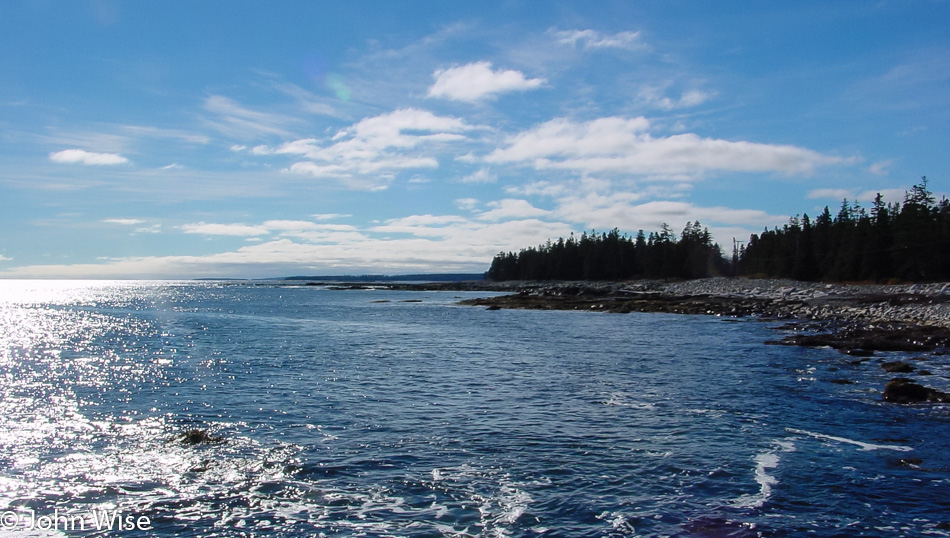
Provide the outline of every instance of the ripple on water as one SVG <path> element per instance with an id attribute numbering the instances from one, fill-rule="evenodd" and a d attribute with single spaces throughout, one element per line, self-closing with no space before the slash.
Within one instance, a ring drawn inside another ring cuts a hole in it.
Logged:
<path id="1" fill-rule="evenodd" d="M 947 534 L 939 527 L 950 504 L 946 489 L 950 456 L 927 436 L 947 437 L 950 427 L 939 409 L 897 409 L 876 403 L 874 392 L 839 394 L 837 385 L 814 382 L 837 357 L 833 352 L 758 346 L 768 336 L 762 324 L 725 324 L 712 318 L 637 314 L 618 316 L 564 312 L 495 312 L 450 306 L 457 294 L 420 293 L 409 296 L 384 290 L 361 294 L 317 289 L 207 284 L 30 284 L 32 291 L 0 295 L 0 508 L 46 510 L 112 507 L 150 516 L 157 534 L 238 536 L 320 534 L 434 536 L 610 535 L 750 536 L 846 530 L 865 535 L 884 532 Z M 185 446 L 175 435 L 199 428 L 225 441 Z M 894 462 L 907 456 L 922 461 L 916 468 Z"/>

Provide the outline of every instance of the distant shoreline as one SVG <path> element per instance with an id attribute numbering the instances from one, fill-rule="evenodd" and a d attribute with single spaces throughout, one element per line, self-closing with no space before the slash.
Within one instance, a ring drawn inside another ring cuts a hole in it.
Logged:
<path id="1" fill-rule="evenodd" d="M 407 285 L 402 289 L 451 289 L 455 290 L 511 292 L 511 295 L 468 300 L 464 304 L 512 308 L 590 310 L 620 313 L 631 312 L 661 312 L 737 316 L 756 316 L 769 318 L 874 323 L 905 323 L 939 327 L 950 329 L 950 283 L 904 284 L 894 285 L 832 284 L 786 280 L 731 278 L 720 277 L 681 281 L 638 280 L 619 282 L 557 281 L 460 282 L 429 285 Z"/>

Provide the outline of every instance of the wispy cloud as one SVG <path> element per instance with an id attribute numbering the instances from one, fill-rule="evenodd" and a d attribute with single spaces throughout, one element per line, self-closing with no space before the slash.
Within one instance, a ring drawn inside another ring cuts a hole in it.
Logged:
<path id="1" fill-rule="evenodd" d="M 182 129 L 175 129 L 161 128 L 152 126 L 134 125 L 120 125 L 119 130 L 137 138 L 166 139 L 176 140 L 190 144 L 199 145 L 209 144 L 212 138 L 204 134 Z"/>
<path id="2" fill-rule="evenodd" d="M 297 118 L 281 114 L 253 110 L 243 106 L 233 99 L 219 95 L 211 95 L 205 99 L 204 109 L 215 114 L 215 119 L 207 120 L 209 124 L 228 136 L 238 139 L 250 139 L 263 135 L 275 135 L 283 137 L 292 137 L 288 127 L 301 121 Z"/>
<path id="3" fill-rule="evenodd" d="M 650 48 L 640 40 L 640 32 L 625 31 L 612 34 L 604 34 L 591 29 L 583 30 L 551 31 L 559 43 L 587 49 L 594 49 L 615 48 L 631 50 L 644 50 Z"/>
<path id="4" fill-rule="evenodd" d="M 326 213 L 321 214 L 314 214 L 310 217 L 319 220 L 332 220 L 340 218 L 345 218 L 353 216 L 350 214 Z"/>
<path id="5" fill-rule="evenodd" d="M 682 92 L 678 98 L 672 98 L 664 94 L 667 88 L 661 87 L 648 87 L 641 90 L 638 96 L 640 101 L 646 105 L 655 108 L 666 111 L 677 109 L 688 108 L 700 105 L 715 97 L 716 93 L 697 89 L 693 89 Z"/>
<path id="6" fill-rule="evenodd" d="M 615 173 L 641 175 L 653 178 L 696 179 L 712 171 L 765 172 L 806 175 L 823 166 L 851 163 L 853 159 L 825 155 L 801 147 L 706 138 L 690 133 L 665 137 L 654 137 L 649 132 L 650 122 L 644 118 L 607 117 L 580 123 L 561 118 L 545 122 L 539 126 L 510 137 L 507 147 L 496 149 L 483 159 L 490 163 L 519 163 L 540 170 L 560 169 L 582 174 Z"/>
<path id="7" fill-rule="evenodd" d="M 869 168 L 869 172 L 875 175 L 880 176 L 884 176 L 889 174 L 889 170 L 894 164 L 896 162 L 894 158 L 885 160 L 873 163 Z"/>
<path id="8" fill-rule="evenodd" d="M 428 96 L 460 101 L 473 102 L 493 98 L 502 93 L 535 89 L 544 85 L 547 81 L 542 78 L 526 78 L 523 73 L 513 70 L 492 70 L 492 62 L 480 61 L 456 67 L 436 71 L 433 75 L 435 81 L 428 91 Z"/>
<path id="9" fill-rule="evenodd" d="M 5 256 L 1 254 L 0 255 L 0 261 L 12 261 L 13 259 L 13 258 Z"/>
<path id="10" fill-rule="evenodd" d="M 69 164 L 96 165 L 115 165 L 129 163 L 128 159 L 116 153 L 101 153 L 91 152 L 80 149 L 68 149 L 49 154 L 49 159 L 54 162 Z"/>
<path id="11" fill-rule="evenodd" d="M 142 224 L 145 222 L 144 220 L 131 218 L 113 218 L 101 220 L 102 222 L 111 224 L 115 224 L 125 226 L 132 226 Z"/>

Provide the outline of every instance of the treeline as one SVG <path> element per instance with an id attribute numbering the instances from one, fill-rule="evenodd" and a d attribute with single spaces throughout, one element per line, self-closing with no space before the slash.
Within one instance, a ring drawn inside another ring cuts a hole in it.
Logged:
<path id="1" fill-rule="evenodd" d="M 925 281 L 950 280 L 950 202 L 946 198 L 936 201 L 924 178 L 905 193 L 904 203 L 885 203 L 879 193 L 868 210 L 845 200 L 834 218 L 827 207 L 813 220 L 806 214 L 791 219 L 786 225 L 751 236 L 748 244 L 738 254 L 738 273 L 743 275 L 791 278 L 802 280 L 839 281 Z"/>
<path id="2" fill-rule="evenodd" d="M 660 231 L 645 235 L 642 229 L 633 239 L 616 229 L 600 234 L 584 232 L 579 239 L 573 235 L 533 248 L 522 249 L 519 253 L 507 252 L 496 255 L 487 274 L 488 278 L 495 281 L 514 280 L 614 280 L 638 278 L 700 278 L 724 273 L 729 270 L 718 245 L 713 243 L 709 231 L 697 221 L 686 225 L 679 238 L 665 223 Z"/>
<path id="3" fill-rule="evenodd" d="M 709 231 L 697 222 L 689 223 L 678 237 L 667 225 L 647 236 L 642 230 L 632 238 L 615 229 L 603 234 L 586 233 L 531 248 L 496 255 L 486 276 L 492 280 L 615 280 L 641 278 L 699 278 L 721 275 L 784 278 L 811 281 L 900 281 L 909 282 L 950 280 L 950 201 L 943 197 L 938 203 L 924 178 L 905 193 L 904 203 L 885 203 L 879 193 L 868 210 L 844 199 L 837 215 L 833 216 L 827 206 L 813 221 L 807 214 L 791 218 L 788 224 L 752 235 L 746 244 L 733 249 L 732 257 L 727 261 L 718 245 L 712 242 Z"/>

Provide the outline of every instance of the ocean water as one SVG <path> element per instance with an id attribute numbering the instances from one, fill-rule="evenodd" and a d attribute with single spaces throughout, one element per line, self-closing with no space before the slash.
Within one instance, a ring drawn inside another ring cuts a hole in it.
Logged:
<path id="1" fill-rule="evenodd" d="M 339 290 L 271 284 L 0 281 L 0 535 L 189 536 L 950 536 L 950 408 L 941 405 L 900 406 L 881 403 L 879 393 L 889 376 L 876 363 L 912 355 L 884 354 L 858 365 L 833 350 L 763 345 L 781 334 L 774 323 L 701 316 L 493 310 L 456 305 L 476 293 Z M 931 357 L 926 384 L 948 390 L 948 363 Z M 187 445 L 178 435 L 200 428 L 221 442 Z"/>

